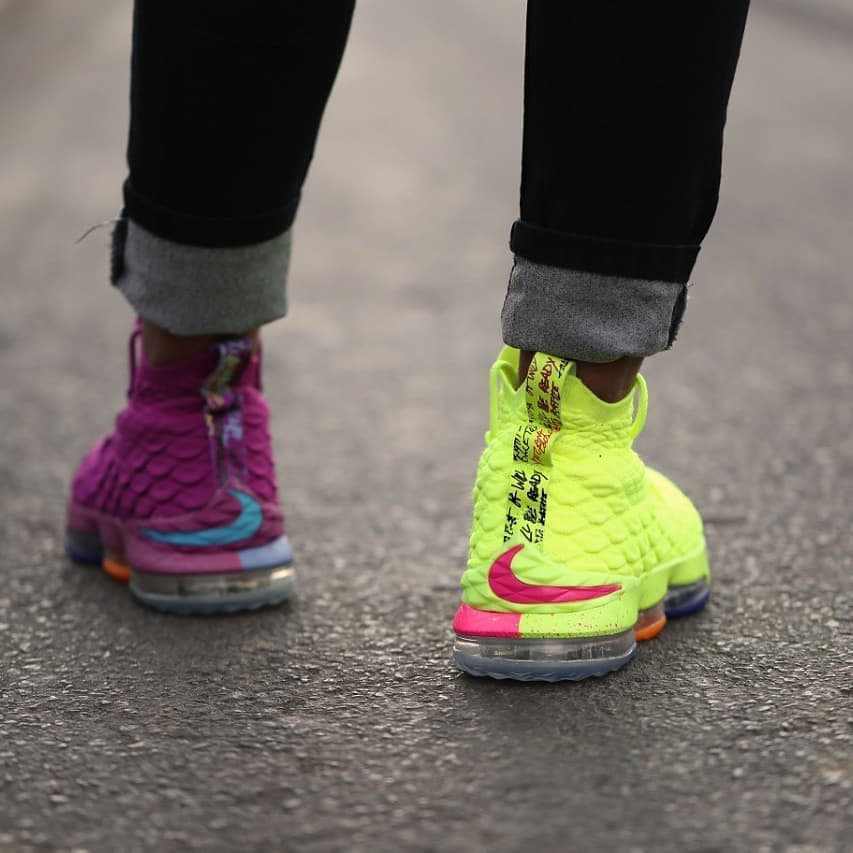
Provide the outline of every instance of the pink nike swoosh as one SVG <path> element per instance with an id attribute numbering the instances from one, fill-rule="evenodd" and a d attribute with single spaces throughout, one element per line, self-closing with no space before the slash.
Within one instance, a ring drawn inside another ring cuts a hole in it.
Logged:
<path id="1" fill-rule="evenodd" d="M 489 571 L 489 584 L 494 594 L 507 601 L 522 604 L 546 604 L 588 600 L 608 595 L 621 589 L 621 584 L 593 586 L 555 586 L 528 584 L 517 577 L 512 569 L 512 560 L 525 546 L 518 545 L 506 551 L 494 561 Z"/>

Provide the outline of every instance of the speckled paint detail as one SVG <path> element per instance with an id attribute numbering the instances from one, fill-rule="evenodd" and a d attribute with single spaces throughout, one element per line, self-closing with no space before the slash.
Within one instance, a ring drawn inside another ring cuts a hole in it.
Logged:
<path id="1" fill-rule="evenodd" d="M 462 604 L 482 613 L 521 613 L 518 626 L 520 637 L 567 638 L 613 635 L 633 627 L 641 612 L 661 602 L 671 584 L 688 584 L 709 577 L 701 519 L 692 504 L 668 479 L 646 467 L 631 447 L 646 414 L 645 383 L 638 379 L 634 393 L 614 405 L 599 400 L 576 378 L 573 364 L 537 353 L 524 382 L 516 389 L 517 351 L 506 348 L 492 369 L 491 422 L 474 489 L 474 512 L 468 566 L 462 578 Z M 494 568 L 508 553 L 513 553 L 511 584 L 494 583 Z M 525 586 L 546 592 L 540 596 L 520 594 Z M 464 624 L 474 624 L 469 613 Z M 559 589 L 574 591 L 560 596 Z M 598 593 L 584 596 L 583 589 Z"/>
<path id="2" fill-rule="evenodd" d="M 527 638 L 597 637 L 614 635 L 633 627 L 637 619 L 636 593 L 627 593 L 616 597 L 604 606 L 582 610 L 572 613 L 542 613 L 530 612 L 522 614 L 519 625 L 520 636 Z"/>

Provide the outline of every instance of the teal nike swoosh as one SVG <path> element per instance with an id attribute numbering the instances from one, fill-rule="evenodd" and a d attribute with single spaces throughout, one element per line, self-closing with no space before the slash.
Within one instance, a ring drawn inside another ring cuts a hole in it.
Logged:
<path id="1" fill-rule="evenodd" d="M 141 532 L 154 541 L 176 545 L 209 547 L 229 545 L 250 538 L 259 530 L 263 521 L 262 509 L 257 501 L 248 495 L 232 489 L 228 491 L 240 502 L 241 510 L 238 519 L 227 525 L 192 531 L 160 531 L 153 528 L 141 528 Z"/>

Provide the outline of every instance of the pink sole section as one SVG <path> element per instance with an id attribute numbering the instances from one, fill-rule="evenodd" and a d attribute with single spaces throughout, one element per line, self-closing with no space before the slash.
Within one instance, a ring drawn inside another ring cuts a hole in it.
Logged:
<path id="1" fill-rule="evenodd" d="M 485 636 L 511 638 L 519 638 L 521 633 L 519 629 L 521 613 L 505 613 L 482 611 L 469 606 L 465 604 L 461 604 L 454 619 L 453 628 L 456 633 L 472 636 Z"/>

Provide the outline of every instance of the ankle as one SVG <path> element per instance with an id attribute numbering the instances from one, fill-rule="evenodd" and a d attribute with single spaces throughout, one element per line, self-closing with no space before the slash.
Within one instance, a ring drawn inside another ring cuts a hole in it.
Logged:
<path id="1" fill-rule="evenodd" d="M 253 350 L 257 349 L 259 337 L 259 329 L 253 329 L 242 335 L 206 335 L 184 336 L 175 335 L 143 319 L 142 324 L 142 337 L 145 354 L 151 365 L 165 365 L 185 360 L 204 353 L 220 341 L 236 337 L 248 337 L 252 342 Z"/>
<path id="2" fill-rule="evenodd" d="M 577 376 L 590 391 L 605 402 L 612 403 L 620 402 L 631 391 L 635 379 L 643 362 L 643 358 L 627 356 L 608 363 L 600 363 L 576 361 Z M 531 351 L 521 351 L 519 358 L 519 385 L 523 381 L 535 353 Z"/>
<path id="3" fill-rule="evenodd" d="M 576 362 L 577 376 L 589 390 L 606 403 L 615 403 L 624 399 L 631 391 L 643 361 L 642 357 L 626 357 L 608 363 Z"/>

